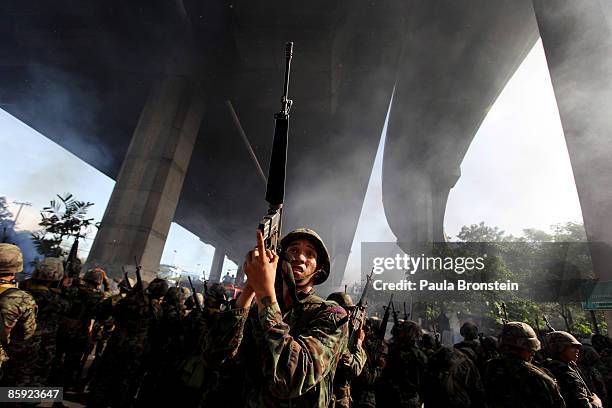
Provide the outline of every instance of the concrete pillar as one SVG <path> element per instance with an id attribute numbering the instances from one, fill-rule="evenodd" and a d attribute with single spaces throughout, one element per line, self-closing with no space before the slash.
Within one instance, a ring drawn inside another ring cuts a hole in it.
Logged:
<path id="1" fill-rule="evenodd" d="M 612 3 L 597 1 L 578 2 L 569 0 L 534 0 L 533 4 L 546 56 L 574 175 L 592 258 L 595 274 L 602 281 L 612 281 L 612 182 L 612 113 L 612 34 L 608 18 L 612 13 Z M 605 318 L 610 328 L 612 323 L 612 315 L 608 311 Z"/>
<path id="2" fill-rule="evenodd" d="M 238 265 L 240 266 L 238 267 L 235 279 L 235 286 L 240 286 L 245 280 L 245 273 L 242 265 Z"/>
<path id="3" fill-rule="evenodd" d="M 209 282 L 216 283 L 220 282 L 225 255 L 224 249 L 218 246 L 215 250 L 213 257 L 211 268 L 209 275 Z"/>
<path id="4" fill-rule="evenodd" d="M 164 75 L 152 88 L 136 128 L 88 259 L 88 265 L 100 265 L 105 267 L 111 276 L 122 276 L 121 267 L 125 265 L 134 265 L 134 256 L 142 266 L 143 279 L 150 280 L 155 278 L 169 229 L 180 195 L 183 183 L 202 118 L 203 106 L 199 90 L 194 81 L 183 75 Z"/>

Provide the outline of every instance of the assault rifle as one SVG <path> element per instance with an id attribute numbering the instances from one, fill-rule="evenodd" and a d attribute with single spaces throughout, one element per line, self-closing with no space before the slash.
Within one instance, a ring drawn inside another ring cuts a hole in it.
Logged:
<path id="1" fill-rule="evenodd" d="M 392 301 L 391 303 L 391 307 L 393 316 L 394 326 L 396 326 L 399 324 L 398 313 L 395 309 L 394 307 L 394 303 Z"/>
<path id="2" fill-rule="evenodd" d="M 128 278 L 128 272 L 126 271 L 124 266 L 122 266 L 124 278 L 125 283 L 128 290 L 131 290 L 132 288 L 131 284 Z"/>
<path id="3" fill-rule="evenodd" d="M 191 279 L 191 276 L 188 276 L 188 278 L 191 289 L 194 302 L 194 303 L 199 311 L 202 311 L 202 306 L 198 297 L 194 286 Z"/>
<path id="4" fill-rule="evenodd" d="M 135 286 L 140 293 L 144 301 L 144 287 L 141 275 L 141 270 L 142 266 L 138 263 L 136 256 L 134 256 L 135 265 L 136 269 L 135 270 L 137 282 Z"/>
<path id="5" fill-rule="evenodd" d="M 594 310 L 590 310 L 590 315 L 595 333 L 595 334 L 599 335 L 600 333 L 600 331 L 596 315 Z"/>
<path id="6" fill-rule="evenodd" d="M 547 315 L 543 315 L 543 318 L 549 332 L 557 331 L 551 326 L 551 325 L 548 320 L 546 316 Z"/>
<path id="7" fill-rule="evenodd" d="M 357 332 L 363 328 L 365 322 L 367 305 L 367 295 L 370 285 L 371 279 L 373 274 L 373 270 L 366 278 L 366 283 L 359 300 L 357 304 L 353 308 L 350 313 L 349 318 L 349 329 L 351 331 L 348 344 L 352 351 L 357 344 Z"/>
<path id="8" fill-rule="evenodd" d="M 440 348 L 441 346 L 440 338 L 440 334 L 437 330 L 435 323 L 433 326 L 433 331 L 435 340 L 436 348 Z"/>
<path id="9" fill-rule="evenodd" d="M 502 314 L 503 312 L 502 322 L 503 324 L 507 324 L 509 321 L 507 312 L 506 305 L 503 301 L 501 304 Z"/>
<path id="10" fill-rule="evenodd" d="M 288 98 L 291 61 L 293 53 L 293 42 L 287 42 L 285 52 L 285 74 L 284 79 L 283 94 L 281 98 L 281 110 L 274 115 L 275 121 L 275 129 L 267 182 L 266 196 L 265 198 L 269 205 L 268 212 L 262 219 L 259 224 L 258 228 L 262 233 L 266 249 L 274 250 L 278 254 L 280 254 L 280 243 L 282 222 L 282 213 L 285 189 L 286 164 L 288 141 L 289 117 L 293 101 Z"/>
<path id="11" fill-rule="evenodd" d="M 79 235 L 77 234 L 74 241 L 72 245 L 68 256 L 63 266 L 65 271 L 66 275 L 72 277 L 73 272 L 72 270 L 78 258 L 77 258 L 79 242 Z M 78 273 L 76 277 L 78 278 Z"/>
<path id="12" fill-rule="evenodd" d="M 379 329 L 378 338 L 382 340 L 384 340 L 388 323 L 389 317 L 391 310 L 393 298 L 393 294 L 391 294 L 388 306 L 383 306 L 384 310 L 385 310 L 381 324 Z"/>

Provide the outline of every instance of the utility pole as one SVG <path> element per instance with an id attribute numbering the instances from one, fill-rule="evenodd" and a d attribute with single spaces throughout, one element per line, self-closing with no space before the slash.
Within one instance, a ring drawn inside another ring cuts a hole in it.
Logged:
<path id="1" fill-rule="evenodd" d="M 17 222 L 24 206 L 32 206 L 32 203 L 28 202 L 25 202 L 13 201 L 13 204 L 19 205 L 19 209 L 16 215 L 14 220 L 14 224 L 13 228 L 16 228 L 17 224 Z"/>

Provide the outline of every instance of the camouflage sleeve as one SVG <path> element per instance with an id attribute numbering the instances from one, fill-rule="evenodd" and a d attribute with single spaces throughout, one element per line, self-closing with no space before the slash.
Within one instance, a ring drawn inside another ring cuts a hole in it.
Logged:
<path id="1" fill-rule="evenodd" d="M 339 364 L 343 365 L 347 370 L 353 377 L 358 377 L 361 373 L 365 365 L 367 360 L 367 356 L 365 350 L 361 345 L 357 345 L 354 352 L 348 351 L 343 354 Z"/>
<path id="2" fill-rule="evenodd" d="M 23 291 L 19 290 L 4 296 L 0 305 L 0 314 L 1 322 L 0 339 L 6 343 L 10 342 L 11 336 L 17 340 L 26 340 L 33 336 L 36 329 L 36 322 L 37 306 L 31 295 Z M 17 325 L 19 327 L 13 332 Z"/>
<path id="3" fill-rule="evenodd" d="M 576 373 L 569 370 L 562 373 L 555 373 L 564 400 L 568 407 L 585 408 L 597 408 L 597 405 L 591 404 L 588 391 Z"/>
<path id="4" fill-rule="evenodd" d="M 203 358 L 206 365 L 211 366 L 217 365 L 229 358 L 235 357 L 237 353 L 243 337 L 245 324 L 250 310 L 241 308 L 215 313 L 211 316 L 209 330 L 203 334 Z"/>
<path id="5" fill-rule="evenodd" d="M 260 311 L 259 320 L 263 330 L 265 344 L 270 354 L 265 357 L 264 374 L 270 377 L 270 391 L 279 398 L 294 398 L 304 394 L 317 385 L 328 374 L 330 370 L 334 370 L 340 355 L 345 351 L 348 334 L 347 324 L 337 324 L 340 320 L 346 316 L 346 312 L 339 306 L 324 307 L 309 323 L 309 327 L 300 335 L 295 337 L 290 334 L 290 326 L 283 321 L 281 311 L 277 303 L 273 303 Z"/>

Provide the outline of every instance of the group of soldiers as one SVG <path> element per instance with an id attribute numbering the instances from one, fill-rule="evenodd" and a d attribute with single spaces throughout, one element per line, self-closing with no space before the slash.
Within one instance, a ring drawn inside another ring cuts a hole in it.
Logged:
<path id="1" fill-rule="evenodd" d="M 38 263 L 30 279 L 17 288 L 14 275 L 23 270 L 22 253 L 16 245 L 0 244 L 0 386 L 25 387 L 57 386 L 80 393 L 86 406 L 101 407 L 164 406 L 199 407 L 302 407 L 306 408 L 443 407 L 608 407 L 607 387 L 612 385 L 612 340 L 595 334 L 590 344 L 582 344 L 568 332 L 553 331 L 542 337 L 524 322 L 504 322 L 498 337 L 481 337 L 475 324 L 464 323 L 460 331 L 465 340 L 453 346 L 441 346 L 438 335 L 424 331 L 416 321 L 396 319 L 389 339 L 384 338 L 383 320 L 371 316 L 356 324 L 356 307 L 348 294 L 339 291 L 322 300 L 313 290 L 330 275 L 330 256 L 324 243 L 315 231 L 305 228 L 291 231 L 280 241 L 281 254 L 265 247 L 261 233 L 257 232 L 257 246 L 247 254 L 243 267 L 248 279 L 238 299 L 229 299 L 222 284 L 211 285 L 204 296 L 156 278 L 145 286 L 125 276 L 114 284 L 102 268 L 88 269 L 81 277 L 67 272 L 61 259 L 50 257 Z"/>

